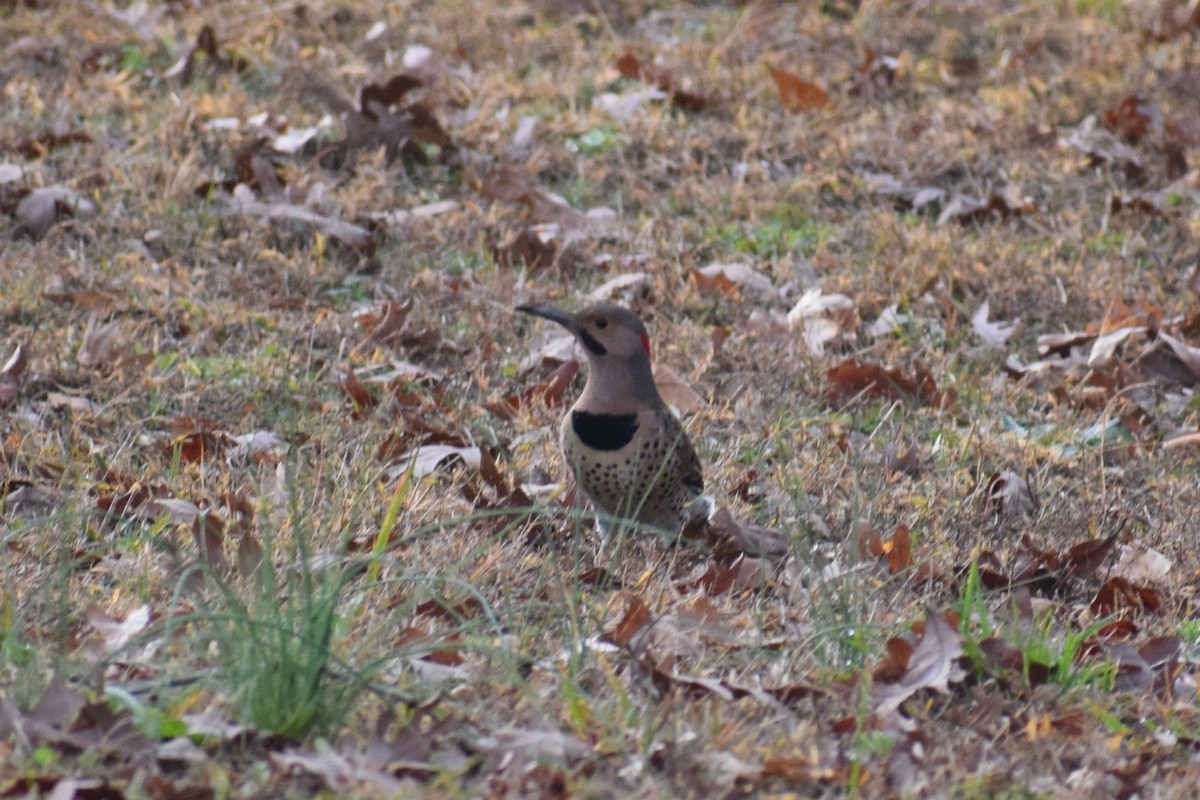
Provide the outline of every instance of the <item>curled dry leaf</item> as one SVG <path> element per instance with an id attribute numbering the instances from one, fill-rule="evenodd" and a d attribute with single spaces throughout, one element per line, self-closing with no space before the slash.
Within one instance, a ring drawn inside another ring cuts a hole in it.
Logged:
<path id="1" fill-rule="evenodd" d="M 426 105 L 408 99 L 407 95 L 424 84 L 417 76 L 402 73 L 394 76 L 385 84 L 369 84 L 361 89 L 359 107 L 355 109 L 349 106 L 339 93 L 328 87 L 316 86 L 317 94 L 327 101 L 333 111 L 342 114 L 346 135 L 339 147 L 346 153 L 365 148 L 384 147 L 386 160 L 390 164 L 398 155 L 406 163 L 426 163 L 428 159 L 422 145 L 436 146 L 443 161 L 456 150 L 454 142 Z"/>
<path id="2" fill-rule="evenodd" d="M 224 553 L 225 527 L 224 523 L 220 517 L 215 511 L 211 510 L 197 515 L 192 523 L 193 535 L 200 561 L 219 573 L 227 571 L 229 565 Z"/>
<path id="3" fill-rule="evenodd" d="M 231 463 L 242 465 L 249 464 L 265 464 L 273 466 L 281 462 L 290 449 L 290 444 L 275 432 L 259 430 L 247 434 L 231 435 L 227 437 L 233 446 L 229 459 Z"/>
<path id="4" fill-rule="evenodd" d="M 877 319 L 865 327 L 865 332 L 874 339 L 893 335 L 902 330 L 911 320 L 911 316 L 899 312 L 899 305 L 893 304 L 882 311 Z"/>
<path id="5" fill-rule="evenodd" d="M 522 228 L 516 236 L 492 246 L 492 258 L 499 265 L 508 269 L 523 268 L 532 273 L 547 269 L 555 263 L 559 255 L 559 251 L 556 241 L 557 230 L 551 226 L 535 225 Z"/>
<path id="6" fill-rule="evenodd" d="M 21 383 L 21 379 L 27 364 L 27 357 L 25 348 L 23 344 L 18 344 L 9 358 L 0 370 L 0 409 L 12 404 L 18 395 Z"/>
<path id="7" fill-rule="evenodd" d="M 850 91 L 852 95 L 865 97 L 869 99 L 874 97 L 877 90 L 891 87 L 895 82 L 900 63 L 896 57 L 882 54 L 869 45 L 864 45 L 864 57 Z"/>
<path id="8" fill-rule="evenodd" d="M 482 462 L 482 455 L 480 447 L 433 444 L 422 446 L 401 456 L 398 465 L 401 470 L 412 468 L 414 478 L 421 478 L 433 473 L 444 462 L 452 458 L 459 458 L 474 469 L 479 469 Z"/>
<path id="9" fill-rule="evenodd" d="M 715 562 L 709 563 L 698 577 L 679 583 L 680 591 L 702 589 L 710 598 L 731 592 L 735 594 L 763 585 L 765 562 L 760 559 L 739 556 L 727 567 Z"/>
<path id="10" fill-rule="evenodd" d="M 84 144 L 93 142 L 91 135 L 81 130 L 71 130 L 62 132 L 44 131 L 11 144 L 6 148 L 18 153 L 28 159 L 37 159 L 41 158 L 53 150 L 75 144 Z M 0 183 L 6 182 L 4 178 L 0 176 Z"/>
<path id="11" fill-rule="evenodd" d="M 1060 139 L 1060 145 L 1074 149 L 1088 156 L 1089 164 L 1110 163 L 1126 169 L 1141 170 L 1141 161 L 1136 152 L 1111 132 L 1097 125 L 1097 118 L 1093 115 L 1086 118 L 1064 138 Z"/>
<path id="12" fill-rule="evenodd" d="M 216 34 L 211 25 L 205 24 L 198 33 L 193 47 L 170 68 L 162 74 L 168 78 L 178 77 L 181 84 L 186 85 L 191 82 L 197 70 L 197 65 L 204 64 L 214 71 L 231 68 L 242 69 L 246 63 L 240 59 L 223 57 L 219 52 Z"/>
<path id="13" fill-rule="evenodd" d="M 455 200 L 443 200 L 428 203 L 409 209 L 397 209 L 385 212 L 369 212 L 368 217 L 375 222 L 390 230 L 397 230 L 413 221 L 426 220 L 458 210 L 462 207 L 462 202 Z"/>
<path id="14" fill-rule="evenodd" d="M 818 287 L 807 291 L 787 314 L 788 325 L 793 330 L 802 334 L 808 351 L 813 356 L 823 355 L 826 346 L 840 338 L 852 336 L 858 325 L 858 318 L 852 299 L 842 294 L 824 295 Z"/>
<path id="15" fill-rule="evenodd" d="M 1033 514 L 1039 507 L 1039 503 L 1033 494 L 1027 481 L 1012 470 L 1004 470 L 992 475 L 989 479 L 985 490 L 984 499 L 987 505 L 1002 515 L 1013 518 Z"/>
<path id="16" fill-rule="evenodd" d="M 78 360 L 81 366 L 88 367 L 103 365 L 110 365 L 116 361 L 121 349 L 116 343 L 116 335 L 119 329 L 119 324 L 117 320 L 113 320 L 107 323 L 99 324 L 99 315 L 94 314 L 89 317 L 84 333 L 81 346 L 78 353 Z"/>

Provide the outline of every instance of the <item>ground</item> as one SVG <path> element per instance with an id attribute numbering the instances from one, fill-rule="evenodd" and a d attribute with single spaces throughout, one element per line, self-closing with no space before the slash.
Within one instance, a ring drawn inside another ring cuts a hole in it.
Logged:
<path id="1" fill-rule="evenodd" d="M 663 3 L 658 2 L 226 3 L 4 2 L 0 30 L 0 520 L 0 782 L 5 796 L 292 797 L 1189 797 L 1200 778 L 1196 611 L 1200 345 L 1200 15 L 1192 2 Z M 561 331 L 512 310 L 529 301 L 576 309 L 600 299 L 630 305 L 648 324 L 664 396 L 684 416 L 723 514 L 705 537 L 619 531 L 602 543 L 557 451 L 557 422 L 585 380 Z"/>

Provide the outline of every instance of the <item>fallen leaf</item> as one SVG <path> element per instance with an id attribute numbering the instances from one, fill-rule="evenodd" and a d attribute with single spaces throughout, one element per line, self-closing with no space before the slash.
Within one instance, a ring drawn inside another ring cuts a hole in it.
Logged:
<path id="1" fill-rule="evenodd" d="M 827 401 L 834 405 L 842 405 L 860 396 L 866 396 L 911 402 L 942 408 L 954 407 L 956 397 L 954 391 L 940 392 L 932 376 L 920 363 L 915 366 L 916 378 L 912 379 L 904 375 L 897 369 L 887 369 L 878 364 L 861 362 L 851 358 L 826 370 L 825 376 L 826 384 L 825 394 Z"/>
<path id="2" fill-rule="evenodd" d="M 775 297 L 776 290 L 769 278 L 743 263 L 714 263 L 693 271 L 692 276 L 701 290 L 720 296 L 731 296 L 744 292 L 763 298 Z"/>
<path id="3" fill-rule="evenodd" d="M 960 633 L 947 622 L 941 614 L 927 610 L 923 632 L 910 657 L 905 672 L 897 682 L 888 684 L 873 684 L 871 691 L 871 699 L 875 714 L 886 715 L 896 710 L 904 701 L 923 688 L 949 694 L 949 684 L 961 681 L 967 674 L 957 662 L 963 654 Z"/>
<path id="4" fill-rule="evenodd" d="M 602 640 L 623 648 L 628 646 L 635 636 L 650 624 L 652 619 L 652 613 L 648 605 L 637 595 L 631 592 L 620 592 L 626 603 L 625 613 L 617 624 L 610 630 L 603 633 Z"/>
<path id="5" fill-rule="evenodd" d="M 839 294 L 825 295 L 816 287 L 805 292 L 796 304 L 787 312 L 787 321 L 790 329 L 801 333 L 809 353 L 814 356 L 823 355 L 826 346 L 840 338 L 849 338 L 857 328 L 858 320 L 853 301 L 849 297 Z"/>
<path id="6" fill-rule="evenodd" d="M 697 412 L 703 409 L 705 405 L 703 397 L 690 387 L 678 373 L 670 367 L 660 362 L 655 362 L 652 366 L 654 381 L 660 395 L 664 402 L 680 416 L 686 416 Z"/>
<path id="7" fill-rule="evenodd" d="M 146 628 L 150 620 L 150 609 L 148 605 L 142 605 L 130 611 L 124 620 L 118 620 L 105 614 L 98 606 L 93 605 L 88 608 L 86 615 L 89 624 L 104 637 L 103 652 L 110 655 L 122 649 Z"/>
<path id="8" fill-rule="evenodd" d="M 1129 144 L 1136 144 L 1149 133 L 1161 134 L 1163 126 L 1163 116 L 1152 103 L 1136 95 L 1129 95 L 1105 111 L 1101 117 L 1101 124 L 1107 129 L 1115 133 Z"/>
<path id="9" fill-rule="evenodd" d="M 0 409 L 13 404 L 18 396 L 22 381 L 21 379 L 27 364 L 27 358 L 24 344 L 19 343 L 0 371 Z"/>
<path id="10" fill-rule="evenodd" d="M 780 93 L 780 102 L 786 110 L 794 112 L 811 112 L 819 110 L 828 104 L 829 96 L 824 90 L 812 83 L 803 80 L 793 73 L 783 70 L 767 67 Z"/>
<path id="11" fill-rule="evenodd" d="M 68 187 L 59 185 L 35 188 L 17 204 L 16 217 L 30 232 L 36 238 L 40 238 L 61 219 L 68 216 L 87 217 L 93 214 L 97 208 L 93 203 Z"/>
<path id="12" fill-rule="evenodd" d="M 1000 348 L 1014 333 L 1019 320 L 1005 322 L 989 321 L 988 317 L 990 312 L 989 301 L 985 300 L 972 316 L 971 321 L 973 331 L 985 345 L 994 348 Z"/>
<path id="13" fill-rule="evenodd" d="M 414 478 L 421 478 L 433 473 L 442 463 L 451 458 L 459 458 L 472 467 L 477 469 L 481 466 L 482 455 L 479 447 L 432 444 L 420 447 L 401 456 L 398 463 L 405 469 L 412 469 Z"/>
<path id="14" fill-rule="evenodd" d="M 283 220 L 300 222 L 311 225 L 326 234 L 342 242 L 351 248 L 369 255 L 374 252 L 375 242 L 370 232 L 358 226 L 302 206 L 280 201 L 262 202 L 255 198 L 251 190 L 243 183 L 234 188 L 233 195 L 219 194 L 215 199 L 223 206 L 225 214 L 256 217 L 269 220 Z"/>
<path id="15" fill-rule="evenodd" d="M 1123 545 L 1119 548 L 1117 562 L 1110 571 L 1112 575 L 1121 577 L 1135 583 L 1144 583 L 1148 581 L 1162 580 L 1171 572 L 1172 560 L 1155 549 L 1142 545 Z"/>
<path id="16" fill-rule="evenodd" d="M 1026 480 L 1011 470 L 1003 470 L 989 477 L 984 495 L 986 504 L 1005 516 L 1014 518 L 1033 514 L 1039 507 L 1039 503 Z"/>

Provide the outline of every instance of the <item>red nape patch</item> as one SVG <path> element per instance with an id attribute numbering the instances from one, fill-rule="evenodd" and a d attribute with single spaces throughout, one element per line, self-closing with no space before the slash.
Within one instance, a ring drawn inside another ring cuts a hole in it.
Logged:
<path id="1" fill-rule="evenodd" d="M 642 344 L 647 356 L 650 356 L 651 352 L 650 340 L 646 334 L 641 335 L 641 340 Z"/>

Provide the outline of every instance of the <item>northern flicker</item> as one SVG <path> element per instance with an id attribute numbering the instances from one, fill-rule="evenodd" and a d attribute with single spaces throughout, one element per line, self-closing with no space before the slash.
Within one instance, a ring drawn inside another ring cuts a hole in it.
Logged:
<path id="1" fill-rule="evenodd" d="M 679 421 L 662 400 L 651 371 L 649 335 L 642 321 L 628 309 L 614 305 L 596 305 L 573 314 L 552 307 L 524 305 L 516 309 L 557 322 L 573 334 L 587 356 L 588 372 L 583 393 L 562 420 L 560 432 L 561 447 L 577 484 L 596 509 L 602 534 L 607 534 L 612 518 L 629 520 L 676 534 L 702 512 L 696 502 L 703 490 L 702 465 Z"/>

